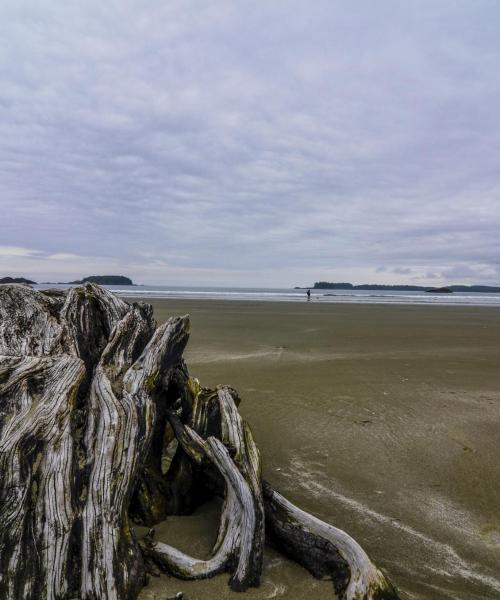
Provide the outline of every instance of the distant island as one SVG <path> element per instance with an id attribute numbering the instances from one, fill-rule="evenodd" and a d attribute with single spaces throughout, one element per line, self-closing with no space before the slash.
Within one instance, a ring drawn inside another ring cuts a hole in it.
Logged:
<path id="1" fill-rule="evenodd" d="M 21 284 L 36 285 L 36 282 L 22 277 L 18 278 L 6 277 L 2 277 L 4 278 L 0 278 L 0 284 L 9 284 L 16 283 Z"/>
<path id="2" fill-rule="evenodd" d="M 86 283 L 94 283 L 100 285 L 119 285 L 136 286 L 130 278 L 120 275 L 92 275 L 78 280 L 67 282 L 57 282 L 57 285 L 80 285 Z M 0 278 L 0 284 L 11 284 L 16 283 L 20 284 L 37 285 L 37 282 L 21 277 L 15 278 L 7 276 L 7 277 Z M 48 285 L 56 283 L 54 282 L 44 282 Z"/>
<path id="3" fill-rule="evenodd" d="M 453 285 L 441 288 L 434 288 L 427 286 L 397 284 L 393 285 L 381 284 L 368 284 L 354 285 L 350 283 L 342 282 L 328 282 L 323 281 L 315 283 L 311 288 L 296 287 L 295 289 L 345 290 L 405 291 L 419 291 L 439 293 L 466 292 L 500 292 L 500 286 L 473 285 L 469 286 L 465 285 Z"/>
<path id="4" fill-rule="evenodd" d="M 130 278 L 120 275 L 104 275 L 100 276 L 96 275 L 97 276 L 91 276 L 85 277 L 80 280 L 70 281 L 69 284 L 73 284 L 94 283 L 100 285 L 124 285 L 133 286 L 135 285 Z"/>

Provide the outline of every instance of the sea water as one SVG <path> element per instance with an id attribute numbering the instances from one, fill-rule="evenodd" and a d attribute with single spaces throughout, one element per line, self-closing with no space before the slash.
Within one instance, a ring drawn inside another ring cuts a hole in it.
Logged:
<path id="1" fill-rule="evenodd" d="M 500 306 L 500 293 L 459 292 L 449 293 L 436 293 L 421 291 L 363 290 L 333 290 L 311 289 L 311 302 L 333 303 L 391 304 L 428 305 L 447 305 Z M 135 286 L 104 286 L 118 295 L 134 298 L 197 299 L 217 300 L 254 301 L 303 302 L 307 300 L 306 289 L 266 288 L 210 287 L 147 285 L 137 285 Z M 40 284 L 34 287 L 38 289 L 55 288 L 68 288 L 73 286 L 65 284 L 52 285 L 48 284 Z"/>

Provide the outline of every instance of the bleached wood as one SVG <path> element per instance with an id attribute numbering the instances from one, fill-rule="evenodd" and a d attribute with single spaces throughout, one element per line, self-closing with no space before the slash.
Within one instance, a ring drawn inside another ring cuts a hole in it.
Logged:
<path id="1" fill-rule="evenodd" d="M 252 499 L 252 491 L 231 458 L 227 448 L 217 439 L 213 437 L 204 440 L 188 427 L 184 427 L 174 416 L 173 421 L 179 441 L 186 452 L 200 465 L 205 457 L 217 470 L 223 478 L 226 486 L 224 505 L 221 517 L 218 538 L 212 557 L 208 560 L 196 559 L 170 545 L 161 542 L 150 541 L 147 550 L 162 567 L 175 576 L 185 579 L 203 579 L 233 568 L 230 584 L 233 590 L 243 591 L 254 579 L 248 559 L 247 546 L 251 547 L 255 529 L 255 518 Z"/>
<path id="2" fill-rule="evenodd" d="M 241 417 L 237 409 L 231 390 L 226 386 L 219 386 L 217 393 L 219 403 L 221 430 L 221 441 L 229 450 L 233 460 L 250 488 L 254 528 L 250 531 L 246 531 L 247 538 L 241 541 L 241 558 L 243 563 L 248 564 L 247 570 L 253 575 L 247 576 L 254 586 L 259 584 L 262 567 L 265 537 L 265 518 L 262 491 L 261 457 L 249 426 Z"/>
<path id="3" fill-rule="evenodd" d="M 49 357 L 22 357 L 0 356 L 0 598 L 37 598 L 40 584 L 45 586 L 44 595 L 49 600 L 66 597 L 69 586 L 69 577 L 67 561 L 71 532 L 75 517 L 72 478 L 73 444 L 71 430 L 71 417 L 79 385 L 85 374 L 84 364 L 79 358 L 67 356 Z"/>
<path id="4" fill-rule="evenodd" d="M 189 333 L 188 318 L 173 318 L 156 330 L 151 307 L 139 304 L 131 306 L 98 286 L 89 284 L 68 292 L 50 291 L 42 293 L 25 286 L 0 286 L 0 361 L 0 598 L 30 599 L 103 598 L 135 598 L 144 582 L 144 570 L 141 552 L 129 528 L 127 510 L 138 469 L 144 459 L 155 414 L 155 393 L 167 384 L 172 370 L 180 361 Z"/>
<path id="5" fill-rule="evenodd" d="M 139 358 L 132 364 L 133 341 L 142 337 L 142 330 L 148 327 L 134 308 L 117 325 L 94 373 L 90 395 L 90 409 L 92 417 L 87 430 L 86 445 L 90 454 L 94 459 L 90 474 L 88 495 L 82 516 L 83 531 L 82 548 L 82 598 L 120 598 L 138 591 L 142 586 L 143 573 L 142 558 L 138 547 L 132 543 L 127 511 L 138 468 L 147 448 L 155 417 L 154 391 L 161 381 L 178 362 L 187 340 L 188 318 L 173 318 L 158 328 Z M 121 381 L 120 375 L 130 364 Z"/>
<path id="6" fill-rule="evenodd" d="M 357 542 L 344 531 L 324 522 L 299 508 L 273 489 L 268 483 L 263 483 L 267 523 L 272 537 L 287 554 L 291 556 L 317 577 L 332 579 L 339 600 L 397 600 L 399 595 L 384 575 L 372 562 L 366 553 Z"/>

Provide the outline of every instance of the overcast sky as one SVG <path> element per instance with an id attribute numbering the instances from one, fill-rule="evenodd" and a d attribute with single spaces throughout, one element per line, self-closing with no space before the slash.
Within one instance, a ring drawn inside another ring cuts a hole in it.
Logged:
<path id="1" fill-rule="evenodd" d="M 71 279 L 90 274 L 124 274 L 141 283 L 210 285 L 294 286 L 321 280 L 362 282 L 453 283 L 500 283 L 500 4 L 497 0 L 341 1 L 171 1 L 166 2 L 81 0 L 77 2 L 2 0 L 0 7 L 0 275 L 25 275 L 38 281 Z"/>

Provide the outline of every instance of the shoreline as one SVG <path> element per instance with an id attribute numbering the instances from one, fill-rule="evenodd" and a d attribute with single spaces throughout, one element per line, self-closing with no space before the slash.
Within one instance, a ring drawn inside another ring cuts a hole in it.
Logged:
<path id="1" fill-rule="evenodd" d="M 155 301 L 176 302 L 212 302 L 245 303 L 304 304 L 330 306 L 334 305 L 365 306 L 390 306 L 468 308 L 493 308 L 500 309 L 500 297 L 494 299 L 495 303 L 467 302 L 465 298 L 459 297 L 454 301 L 445 301 L 441 295 L 438 301 L 426 300 L 419 300 L 385 296 L 381 295 L 373 295 L 362 297 L 337 294 L 333 296 L 329 295 L 318 297 L 312 297 L 310 302 L 306 297 L 280 299 L 272 298 L 250 298 L 236 297 L 232 298 L 222 297 L 197 297 L 177 295 L 172 296 L 148 294 L 131 294 L 127 292 L 116 294 L 120 297 L 134 301 L 141 300 L 151 302 Z"/>

